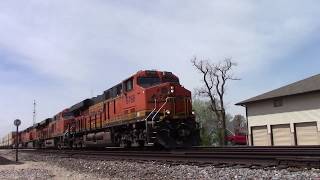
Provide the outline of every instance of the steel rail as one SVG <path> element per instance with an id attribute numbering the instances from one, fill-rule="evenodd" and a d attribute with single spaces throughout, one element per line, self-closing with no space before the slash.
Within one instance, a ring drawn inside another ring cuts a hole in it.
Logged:
<path id="1" fill-rule="evenodd" d="M 213 151 L 216 150 L 208 151 L 191 150 L 161 151 L 134 151 L 130 150 L 108 151 L 98 151 L 90 150 L 86 151 L 82 150 L 33 150 L 19 150 L 23 152 L 41 154 L 51 154 L 65 157 L 86 159 L 111 160 L 119 159 L 124 160 L 152 161 L 176 162 L 186 164 L 184 163 L 201 164 L 226 164 L 231 165 L 240 164 L 248 166 L 280 166 L 278 165 L 286 166 L 290 166 L 303 168 L 307 168 L 311 167 L 316 168 L 320 168 L 320 148 L 297 148 L 292 149 L 288 148 L 249 148 L 245 147 L 241 152 L 239 148 L 217 148 L 217 149 L 224 150 L 228 149 L 228 151 Z M 282 151 L 276 151 L 280 149 Z"/>

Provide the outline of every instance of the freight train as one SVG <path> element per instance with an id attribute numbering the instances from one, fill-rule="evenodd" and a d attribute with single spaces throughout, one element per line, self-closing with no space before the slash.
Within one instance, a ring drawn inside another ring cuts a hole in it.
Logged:
<path id="1" fill-rule="evenodd" d="M 7 134 L 4 137 L 0 138 L 0 148 L 13 148 L 15 146 L 16 142 L 16 132 L 11 132 Z"/>
<path id="2" fill-rule="evenodd" d="M 133 147 L 158 146 L 170 149 L 180 147 L 187 147 L 199 145 L 200 140 L 199 129 L 192 109 L 191 92 L 183 87 L 179 82 L 179 78 L 170 72 L 157 71 L 153 70 L 140 71 L 94 98 L 86 99 L 70 107 L 63 110 L 51 118 L 46 119 L 24 130 L 19 134 L 20 140 L 19 146 L 23 148 L 76 148 L 105 147 Z"/>

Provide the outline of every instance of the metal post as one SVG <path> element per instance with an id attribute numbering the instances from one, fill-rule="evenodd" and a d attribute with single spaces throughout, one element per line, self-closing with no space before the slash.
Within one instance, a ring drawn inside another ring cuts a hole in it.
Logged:
<path id="1" fill-rule="evenodd" d="M 249 145 L 251 144 L 252 147 L 252 143 L 250 143 L 249 142 L 249 129 L 248 114 L 248 109 L 246 105 L 245 107 L 246 113 L 245 111 L 246 115 L 246 127 L 247 125 L 246 130 L 247 128 L 246 142 L 247 146 L 251 146 Z M 251 133 L 251 128 L 250 131 Z M 251 139 L 252 141 L 252 138 Z"/>
<path id="2" fill-rule="evenodd" d="M 18 162 L 18 143 L 19 139 L 18 134 L 18 126 L 16 126 L 16 162 Z"/>
<path id="3" fill-rule="evenodd" d="M 18 143 L 19 139 L 18 136 L 19 135 L 18 131 L 18 127 L 21 123 L 22 122 L 18 119 L 16 119 L 15 121 L 14 119 L 14 124 L 16 127 L 16 162 L 18 162 Z"/>

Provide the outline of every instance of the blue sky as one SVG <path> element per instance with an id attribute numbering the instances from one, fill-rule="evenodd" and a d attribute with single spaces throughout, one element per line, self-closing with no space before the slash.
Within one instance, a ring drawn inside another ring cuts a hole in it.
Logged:
<path id="1" fill-rule="evenodd" d="M 32 124 L 32 103 L 35 98 L 38 103 L 37 122 L 50 117 L 64 108 L 90 96 L 92 92 L 96 95 L 141 69 L 155 69 L 171 71 L 179 76 L 183 85 L 191 90 L 201 85 L 200 76 L 191 66 L 190 59 L 195 56 L 199 58 L 209 58 L 215 62 L 231 56 L 238 64 L 234 72 L 241 80 L 228 84 L 227 102 L 229 113 L 245 113 L 243 108 L 234 106 L 235 103 L 258 94 L 307 77 L 319 73 L 320 21 L 319 1 L 302 1 L 283 0 L 275 2 L 248 1 L 184 0 L 165 0 L 154 2 L 143 0 L 129 1 L 75 0 L 65 1 L 59 0 L 51 1 L 31 0 L 26 3 L 16 0 L 0 2 L 0 114 L 0 136 L 13 129 L 12 122 L 16 117 L 21 119 L 23 128 Z"/>

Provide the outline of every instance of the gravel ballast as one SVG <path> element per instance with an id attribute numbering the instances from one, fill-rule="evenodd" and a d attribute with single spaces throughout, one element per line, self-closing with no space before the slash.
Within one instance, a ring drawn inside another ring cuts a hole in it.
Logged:
<path id="1" fill-rule="evenodd" d="M 77 159 L 65 157 L 61 157 L 54 155 L 42 155 L 30 153 L 21 153 L 20 158 L 25 164 L 28 163 L 40 164 L 40 167 L 28 169 L 20 171 L 15 168 L 25 165 L 3 165 L 6 166 L 18 166 L 13 169 L 4 169 L 0 165 L 0 179 L 84 179 L 150 179 L 154 180 L 159 179 L 229 179 L 297 179 L 320 179 L 320 169 L 297 169 L 285 169 L 279 170 L 275 168 L 267 170 L 261 169 L 237 168 L 218 168 L 211 166 L 202 167 L 187 165 L 174 165 L 156 162 L 140 162 L 105 160 L 95 160 Z M 0 155 L 6 158 L 12 158 L 15 153 L 4 153 L 1 150 Z"/>

